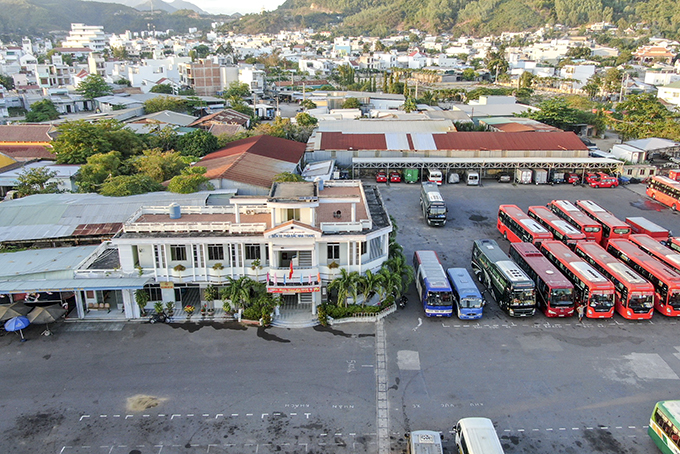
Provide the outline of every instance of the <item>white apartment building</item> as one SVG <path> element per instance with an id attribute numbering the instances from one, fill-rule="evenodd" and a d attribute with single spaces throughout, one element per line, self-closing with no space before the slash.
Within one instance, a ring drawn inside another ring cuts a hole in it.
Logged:
<path id="1" fill-rule="evenodd" d="M 249 86 L 251 93 L 254 93 L 258 95 L 263 95 L 265 86 L 265 71 L 258 69 L 251 65 L 239 65 L 239 82 L 247 84 Z"/>
<path id="2" fill-rule="evenodd" d="M 106 36 L 103 30 L 103 26 L 90 26 L 79 23 L 72 23 L 69 35 L 62 44 L 62 47 L 69 48 L 89 48 L 96 52 L 102 52 L 106 47 L 107 41 Z"/>

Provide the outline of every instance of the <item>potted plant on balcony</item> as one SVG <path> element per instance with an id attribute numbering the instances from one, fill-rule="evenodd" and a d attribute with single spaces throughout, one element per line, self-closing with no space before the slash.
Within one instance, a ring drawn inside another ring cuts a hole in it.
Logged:
<path id="1" fill-rule="evenodd" d="M 207 312 L 207 305 L 205 304 L 203 304 L 200 310 L 201 316 L 205 317 L 205 316 Z"/>
<path id="2" fill-rule="evenodd" d="M 260 259 L 259 258 L 252 261 L 251 268 L 256 273 L 256 277 L 255 281 L 259 283 L 259 271 L 264 267 L 262 267 Z"/>
<path id="3" fill-rule="evenodd" d="M 159 301 L 154 303 L 154 309 L 156 314 L 160 314 L 164 313 L 164 307 L 162 302 Z"/>
<path id="4" fill-rule="evenodd" d="M 211 267 L 217 272 L 218 278 L 218 283 L 221 284 L 221 272 L 224 268 L 223 264 L 221 263 L 216 263 Z"/>
<path id="5" fill-rule="evenodd" d="M 176 273 L 177 271 L 178 275 L 179 282 L 182 282 L 182 271 L 183 273 L 186 269 L 185 265 L 179 264 L 173 268 Z"/>
<path id="6" fill-rule="evenodd" d="M 139 308 L 140 312 L 140 317 L 145 317 L 145 308 L 149 300 L 149 296 L 148 292 L 144 289 L 139 289 L 135 291 L 135 300 Z"/>
<path id="7" fill-rule="evenodd" d="M 184 307 L 184 310 L 187 315 L 187 318 L 190 318 L 192 314 L 193 314 L 195 309 L 194 306 L 190 305 L 188 305 Z"/>
<path id="8" fill-rule="evenodd" d="M 214 302 L 218 297 L 218 291 L 216 287 L 212 285 L 208 285 L 205 289 L 204 291 L 204 295 L 205 299 L 208 303 L 209 307 L 214 307 Z"/>
<path id="9" fill-rule="evenodd" d="M 170 317 L 174 316 L 175 303 L 171 301 L 165 303 L 166 311 L 167 311 L 167 315 Z"/>

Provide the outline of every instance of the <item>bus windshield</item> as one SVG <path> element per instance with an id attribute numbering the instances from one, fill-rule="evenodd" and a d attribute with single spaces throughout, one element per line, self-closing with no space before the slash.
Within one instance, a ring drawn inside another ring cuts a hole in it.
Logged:
<path id="1" fill-rule="evenodd" d="M 675 309 L 680 309 L 680 293 L 673 293 L 669 296 L 668 303 L 668 304 L 672 306 Z"/>
<path id="2" fill-rule="evenodd" d="M 573 289 L 554 289 L 551 293 L 551 305 L 556 307 L 561 306 L 573 306 Z"/>
<path id="3" fill-rule="evenodd" d="M 629 234 L 630 232 L 630 228 L 614 228 L 613 231 L 616 234 L 620 234 L 618 235 L 625 234 Z"/>
<path id="4" fill-rule="evenodd" d="M 430 213 L 433 214 L 445 214 L 446 212 L 446 207 L 440 206 L 431 206 L 429 210 Z"/>
<path id="5" fill-rule="evenodd" d="M 430 306 L 440 306 L 444 305 L 446 306 L 450 305 L 451 301 L 451 294 L 448 292 L 429 292 L 427 296 L 427 304 Z"/>
<path id="6" fill-rule="evenodd" d="M 590 306 L 595 308 L 596 307 L 606 307 L 608 308 L 614 305 L 614 294 L 601 294 L 593 293 L 590 298 Z"/>
<path id="7" fill-rule="evenodd" d="M 584 227 L 583 231 L 584 230 L 586 232 L 598 232 L 601 230 L 599 226 L 595 226 L 591 227 Z"/>
<path id="8" fill-rule="evenodd" d="M 481 299 L 479 298 L 462 298 L 460 302 L 460 306 L 464 308 L 477 308 L 482 307 L 483 303 Z"/>
<path id="9" fill-rule="evenodd" d="M 648 309 L 653 307 L 653 295 L 644 295 L 633 293 L 630 298 L 629 306 L 632 308 L 644 308 Z"/>
<path id="10" fill-rule="evenodd" d="M 512 303 L 515 305 L 535 305 L 535 293 L 534 289 L 528 289 L 526 290 L 515 290 L 512 294 Z"/>

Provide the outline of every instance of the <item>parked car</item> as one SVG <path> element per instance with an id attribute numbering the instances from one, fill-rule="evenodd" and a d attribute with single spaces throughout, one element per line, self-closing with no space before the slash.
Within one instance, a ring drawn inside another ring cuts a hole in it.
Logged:
<path id="1" fill-rule="evenodd" d="M 389 175 L 390 182 L 395 183 L 400 183 L 402 178 L 401 179 L 401 174 L 397 171 L 391 171 Z"/>
<path id="2" fill-rule="evenodd" d="M 581 183 L 581 176 L 576 173 L 569 173 L 565 174 L 565 180 L 567 183 L 576 185 Z"/>
<path id="3" fill-rule="evenodd" d="M 497 174 L 497 181 L 501 183 L 509 183 L 513 180 L 512 179 L 511 175 L 505 172 L 504 172 Z"/>
<path id="4" fill-rule="evenodd" d="M 598 178 L 588 183 L 590 186 L 596 188 L 606 188 L 617 187 L 619 184 L 618 180 L 616 177 L 608 175 L 604 173 L 599 173 Z"/>
<path id="5" fill-rule="evenodd" d="M 596 173 L 586 173 L 585 178 L 585 183 L 590 184 L 599 180 L 600 178 L 600 174 Z"/>
<path id="6" fill-rule="evenodd" d="M 378 173 L 376 175 L 376 182 L 379 183 L 383 183 L 387 182 L 387 175 L 385 171 L 378 171 Z"/>

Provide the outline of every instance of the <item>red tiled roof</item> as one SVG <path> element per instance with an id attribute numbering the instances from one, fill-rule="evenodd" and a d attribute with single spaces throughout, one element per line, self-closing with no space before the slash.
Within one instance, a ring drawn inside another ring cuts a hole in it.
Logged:
<path id="1" fill-rule="evenodd" d="M 0 143 L 0 152 L 13 159 L 21 161 L 24 161 L 32 159 L 45 159 L 52 160 L 56 159 L 56 155 L 49 150 L 51 149 L 41 146 L 14 146 L 4 145 Z"/>
<path id="2" fill-rule="evenodd" d="M 71 235 L 74 236 L 92 236 L 109 235 L 114 234 L 121 230 L 123 223 L 101 223 L 99 224 L 81 224 L 77 226 Z"/>
<path id="3" fill-rule="evenodd" d="M 224 109 L 224 110 L 199 118 L 189 125 L 189 127 L 197 126 L 209 122 L 229 124 L 237 124 L 245 126 L 250 121 L 250 117 L 247 115 L 231 109 Z"/>
<path id="4" fill-rule="evenodd" d="M 0 125 L 0 145 L 4 142 L 46 143 L 44 144 L 51 142 L 52 138 L 49 134 L 53 127 L 52 125 Z"/>
<path id="5" fill-rule="evenodd" d="M 289 162 L 297 164 L 304 155 L 306 144 L 267 135 L 261 135 L 235 141 L 223 148 L 207 155 L 201 159 L 201 163 L 205 161 L 234 155 L 242 153 L 247 153 Z"/>
<path id="6" fill-rule="evenodd" d="M 432 134 L 436 149 L 441 150 L 520 150 L 529 151 L 552 150 L 586 150 L 587 148 L 573 132 L 553 132 L 549 134 L 536 134 L 532 132 L 451 132 L 442 134 Z M 320 150 L 387 150 L 385 134 L 345 134 L 341 132 L 322 132 Z M 410 139 L 409 144 L 414 143 Z"/>

